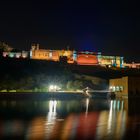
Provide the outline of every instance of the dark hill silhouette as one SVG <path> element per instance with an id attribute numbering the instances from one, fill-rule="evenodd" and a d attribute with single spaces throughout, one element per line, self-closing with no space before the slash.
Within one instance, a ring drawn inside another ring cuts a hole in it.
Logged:
<path id="1" fill-rule="evenodd" d="M 46 88 L 50 83 L 54 82 L 58 84 L 61 83 L 62 86 L 63 84 L 63 89 L 81 89 L 88 86 L 89 87 L 96 89 L 106 89 L 108 85 L 108 80 L 112 78 L 118 78 L 124 76 L 140 76 L 140 70 L 138 69 L 131 69 L 107 68 L 99 66 L 87 66 L 71 65 L 66 63 L 60 62 L 45 61 L 37 60 L 26 59 L 18 58 L 20 59 L 10 58 L 0 58 L 0 90 L 6 89 L 10 90 L 11 89 L 33 89 L 37 88 L 39 89 Z"/>
<path id="2" fill-rule="evenodd" d="M 8 73 L 13 75 L 20 75 L 25 74 L 30 75 L 42 73 L 52 74 L 56 73 L 60 74 L 65 70 L 71 71 L 72 73 L 83 74 L 98 77 L 106 79 L 115 78 L 125 76 L 140 76 L 140 69 L 120 68 L 109 68 L 98 66 L 93 66 L 75 65 L 69 64 L 50 61 L 35 60 L 27 59 L 22 59 L 1 58 L 0 61 L 0 75 L 4 75 Z"/>

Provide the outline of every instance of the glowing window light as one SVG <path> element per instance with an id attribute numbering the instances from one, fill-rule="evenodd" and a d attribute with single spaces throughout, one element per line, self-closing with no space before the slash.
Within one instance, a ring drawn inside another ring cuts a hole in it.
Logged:
<path id="1" fill-rule="evenodd" d="M 20 58 L 20 56 L 18 55 L 16 55 L 16 58 Z"/>
<path id="2" fill-rule="evenodd" d="M 52 56 L 52 52 L 49 53 L 49 58 L 52 58 L 53 54 Z"/>
<path id="3" fill-rule="evenodd" d="M 27 58 L 27 55 L 22 55 L 22 58 Z"/>
<path id="4" fill-rule="evenodd" d="M 24 58 L 27 58 L 28 56 L 28 52 L 26 51 L 22 51 L 21 55 L 23 59 Z M 30 57 L 32 57 L 32 51 L 30 51 Z"/>
<path id="5" fill-rule="evenodd" d="M 113 86 L 112 89 L 112 91 L 115 91 L 115 86 Z"/>
<path id="6" fill-rule="evenodd" d="M 20 58 L 21 57 L 21 53 L 16 53 L 16 58 Z"/>
<path id="7" fill-rule="evenodd" d="M 9 57 L 13 58 L 14 57 L 14 53 L 9 53 Z"/>
<path id="8" fill-rule="evenodd" d="M 120 85 L 120 91 L 123 91 L 124 90 L 122 85 L 121 87 Z"/>
<path id="9" fill-rule="evenodd" d="M 7 57 L 8 56 L 8 52 L 3 52 L 3 57 Z"/>

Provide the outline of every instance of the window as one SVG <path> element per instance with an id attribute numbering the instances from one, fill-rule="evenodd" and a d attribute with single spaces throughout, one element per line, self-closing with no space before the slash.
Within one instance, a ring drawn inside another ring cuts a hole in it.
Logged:
<path id="1" fill-rule="evenodd" d="M 123 91 L 123 86 L 120 86 L 120 91 Z"/>
<path id="2" fill-rule="evenodd" d="M 119 86 L 116 86 L 116 91 L 120 91 L 120 90 Z"/>

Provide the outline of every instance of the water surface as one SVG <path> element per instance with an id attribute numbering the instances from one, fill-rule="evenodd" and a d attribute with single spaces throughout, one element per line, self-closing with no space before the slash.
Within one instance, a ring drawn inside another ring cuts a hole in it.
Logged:
<path id="1" fill-rule="evenodd" d="M 94 99 L 84 98 L 79 100 L 75 99 L 67 100 L 47 99 L 49 100 L 21 100 L 17 101 L 13 100 L 0 100 L 0 139 L 6 139 L 33 140 L 73 140 L 75 139 L 80 140 L 84 139 L 86 140 L 91 139 L 100 140 L 105 139 L 109 140 L 134 139 L 140 139 L 140 118 L 139 107 L 139 102 L 137 102 L 129 101 L 126 99 L 118 99 L 114 100 L 104 99 Z"/>

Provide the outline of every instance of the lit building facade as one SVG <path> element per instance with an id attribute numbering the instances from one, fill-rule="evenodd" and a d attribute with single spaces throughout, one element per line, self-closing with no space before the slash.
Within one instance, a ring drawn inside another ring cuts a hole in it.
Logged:
<path id="1" fill-rule="evenodd" d="M 123 57 L 117 56 L 105 56 L 101 55 L 99 60 L 99 64 L 104 66 L 108 66 L 112 67 L 110 66 L 119 67 L 123 67 L 123 63 L 124 63 Z"/>
<path id="2" fill-rule="evenodd" d="M 46 60 L 55 61 L 59 61 L 60 59 L 60 57 L 62 57 L 66 56 L 69 61 L 74 59 L 72 58 L 73 54 L 73 51 L 67 50 L 53 50 L 39 49 L 39 44 L 36 45 L 32 45 L 32 48 L 30 52 L 30 58 L 33 59 Z"/>
<path id="3" fill-rule="evenodd" d="M 100 51 L 99 53 L 98 53 L 86 51 L 82 52 L 73 51 L 69 50 L 51 50 L 39 49 L 39 44 L 35 45 L 32 45 L 32 48 L 30 52 L 30 58 L 32 59 L 47 60 L 56 61 L 60 61 L 60 58 L 63 57 L 67 57 L 67 63 L 74 63 L 78 65 L 97 65 L 106 66 L 113 67 L 111 66 L 118 67 L 123 67 L 123 57 L 115 56 L 107 56 L 101 55 Z"/>
<path id="4" fill-rule="evenodd" d="M 3 57 L 17 58 L 29 58 L 29 52 L 27 51 L 23 51 L 21 52 L 3 52 Z"/>
<path id="5" fill-rule="evenodd" d="M 133 68 L 140 68 L 140 63 L 136 63 L 132 62 L 133 63 L 124 63 L 124 67 Z"/>
<path id="6" fill-rule="evenodd" d="M 57 61 L 57 62 L 61 61 L 65 61 L 70 64 L 85 65 L 98 65 L 108 67 L 120 67 L 120 68 L 124 67 L 124 58 L 119 56 L 108 56 L 102 55 L 99 51 L 98 53 L 94 52 L 84 51 L 80 52 L 73 50 L 59 50 L 41 49 L 39 48 L 39 44 L 33 44 L 31 47 L 31 48 L 30 52 L 26 51 L 18 51 L 16 52 L 12 51 L 8 52 L 8 51 L 3 52 L 3 57 L 18 58 L 26 58 L 42 60 L 51 61 Z M 66 57 L 65 58 L 65 59 L 62 58 Z"/>
<path id="7" fill-rule="evenodd" d="M 76 61 L 78 65 L 98 65 L 98 55 L 96 53 L 92 52 L 84 51 L 86 52 L 78 52 Z"/>
<path id="8" fill-rule="evenodd" d="M 110 79 L 109 82 L 109 87 L 110 91 L 112 91 L 116 93 L 116 95 L 121 97 L 122 96 L 126 96 L 130 95 L 131 96 L 136 95 L 140 96 L 140 85 L 139 87 L 140 83 L 140 77 L 129 77 L 127 76 L 125 77 L 113 79 Z"/>

